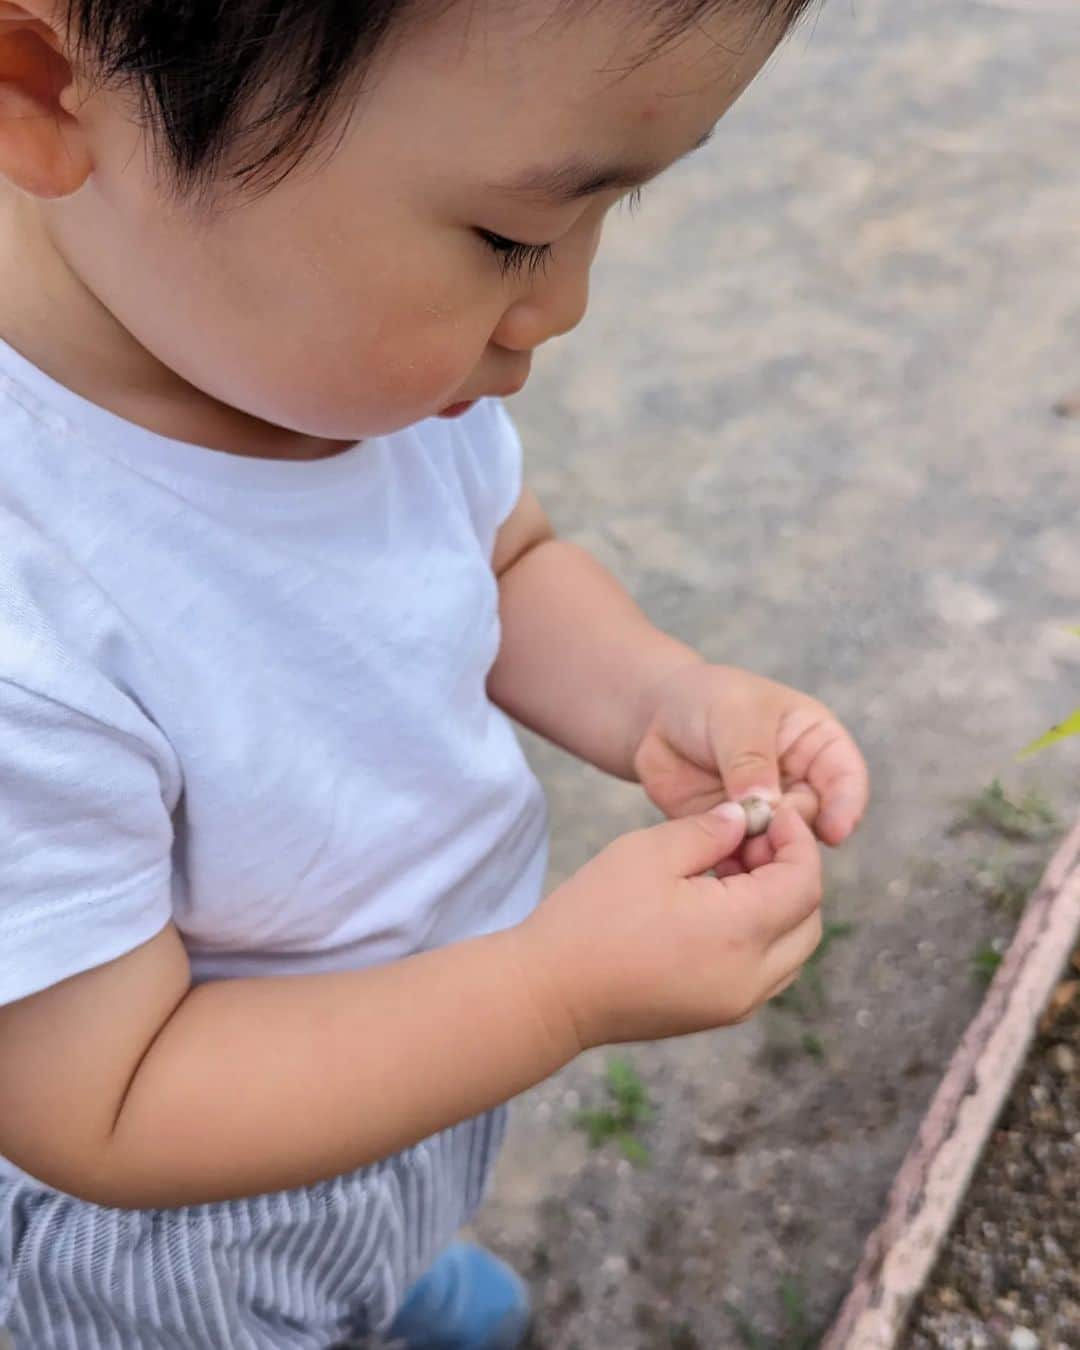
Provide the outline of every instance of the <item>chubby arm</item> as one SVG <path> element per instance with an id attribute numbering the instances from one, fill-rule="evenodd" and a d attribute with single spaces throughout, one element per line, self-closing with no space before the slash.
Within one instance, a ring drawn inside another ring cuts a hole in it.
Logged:
<path id="1" fill-rule="evenodd" d="M 511 1098 L 564 1066 L 579 1050 L 569 1024 L 535 996 L 520 928 L 473 939 L 366 971 L 289 977 L 227 980 L 191 987 L 187 953 L 171 924 L 149 942 L 114 961 L 0 1009 L 0 1153 L 49 1184 L 96 1203 L 127 1208 L 176 1206 L 308 1184 L 364 1165 Z"/>
<path id="2" fill-rule="evenodd" d="M 702 660 L 691 648 L 657 629 L 612 575 L 584 549 L 557 537 L 537 498 L 527 488 L 498 535 L 493 562 L 499 580 L 503 642 L 488 682 L 490 697 L 520 723 L 600 768 L 622 778 L 635 779 L 633 756 L 652 711 L 651 694 L 676 670 Z"/>

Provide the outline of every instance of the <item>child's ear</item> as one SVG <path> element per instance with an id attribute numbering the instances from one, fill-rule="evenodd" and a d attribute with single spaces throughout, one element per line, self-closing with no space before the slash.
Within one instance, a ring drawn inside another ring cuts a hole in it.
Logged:
<path id="1" fill-rule="evenodd" d="M 70 195 L 83 185 L 91 170 L 90 155 L 80 123 L 68 110 L 74 78 L 59 35 L 48 20 L 49 8 L 37 0 L 0 0 L 0 173 L 15 186 L 37 197 L 54 198 Z"/>

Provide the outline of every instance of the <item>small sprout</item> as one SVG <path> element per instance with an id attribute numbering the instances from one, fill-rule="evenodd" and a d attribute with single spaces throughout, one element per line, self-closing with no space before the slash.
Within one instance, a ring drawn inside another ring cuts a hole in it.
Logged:
<path id="1" fill-rule="evenodd" d="M 738 1308 L 729 1302 L 725 1306 L 739 1340 L 747 1350 L 814 1350 L 822 1341 L 822 1330 L 811 1325 L 806 1286 L 801 1276 L 785 1278 L 781 1283 L 779 1293 L 784 1328 L 778 1336 L 771 1337 L 758 1330 L 749 1318 Z"/>
<path id="2" fill-rule="evenodd" d="M 628 1131 L 621 1131 L 614 1136 L 614 1141 L 618 1143 L 625 1157 L 636 1166 L 647 1166 L 650 1161 L 650 1154 L 648 1148 L 634 1135 Z"/>
<path id="3" fill-rule="evenodd" d="M 1039 840 L 1054 832 L 1061 825 L 1051 803 L 1035 789 L 1029 789 L 1019 801 L 1011 798 L 999 779 L 995 779 L 989 786 L 969 803 L 964 813 L 949 826 L 948 833 L 953 834 L 972 828 L 988 829 L 1006 838 L 1017 840 Z"/>
<path id="4" fill-rule="evenodd" d="M 992 945 L 984 943 L 977 948 L 971 960 L 972 975 L 980 984 L 988 985 L 992 981 L 1003 960 L 1003 954 Z"/>
<path id="5" fill-rule="evenodd" d="M 766 834 L 773 817 L 773 807 L 767 800 L 761 797 L 749 797 L 742 800 L 741 804 L 746 815 L 746 837 L 751 838 Z"/>
<path id="6" fill-rule="evenodd" d="M 975 887 L 990 907 L 1018 915 L 1023 909 L 1030 895 L 1037 889 L 1043 870 L 1040 860 L 1013 859 L 1003 861 L 1000 856 L 996 859 L 980 867 L 975 859 L 971 860 Z"/>
<path id="7" fill-rule="evenodd" d="M 636 1128 L 650 1119 L 653 1113 L 646 1085 L 630 1064 L 623 1060 L 614 1058 L 608 1061 L 606 1089 L 610 1104 L 603 1107 L 579 1111 L 574 1118 L 574 1124 L 586 1132 L 592 1149 L 600 1147 L 609 1140 L 617 1144 L 628 1159 L 636 1165 L 643 1166 L 649 1162 L 648 1148 L 633 1134 Z"/>

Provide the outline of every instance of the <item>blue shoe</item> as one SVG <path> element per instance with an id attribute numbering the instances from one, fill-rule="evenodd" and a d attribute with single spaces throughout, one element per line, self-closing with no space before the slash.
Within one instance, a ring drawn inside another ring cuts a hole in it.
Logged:
<path id="1" fill-rule="evenodd" d="M 402 1341 L 408 1350 L 517 1350 L 526 1335 L 531 1315 L 528 1287 L 512 1269 L 486 1249 L 473 1243 L 457 1242 L 451 1245 L 429 1270 L 411 1287 L 387 1335 L 391 1342 Z"/>

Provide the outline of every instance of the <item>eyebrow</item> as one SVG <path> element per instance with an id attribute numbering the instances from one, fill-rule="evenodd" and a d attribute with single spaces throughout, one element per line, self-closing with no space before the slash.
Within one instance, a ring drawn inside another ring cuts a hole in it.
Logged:
<path id="1" fill-rule="evenodd" d="M 559 204 L 568 204 L 601 191 L 637 187 L 659 175 L 667 166 L 651 164 L 615 163 L 604 165 L 578 157 L 561 165 L 533 167 L 509 182 L 492 185 L 494 190 L 510 196 L 549 200 Z M 714 137 L 716 126 L 707 131 L 691 148 L 677 159 L 682 160 L 706 145 Z"/>

